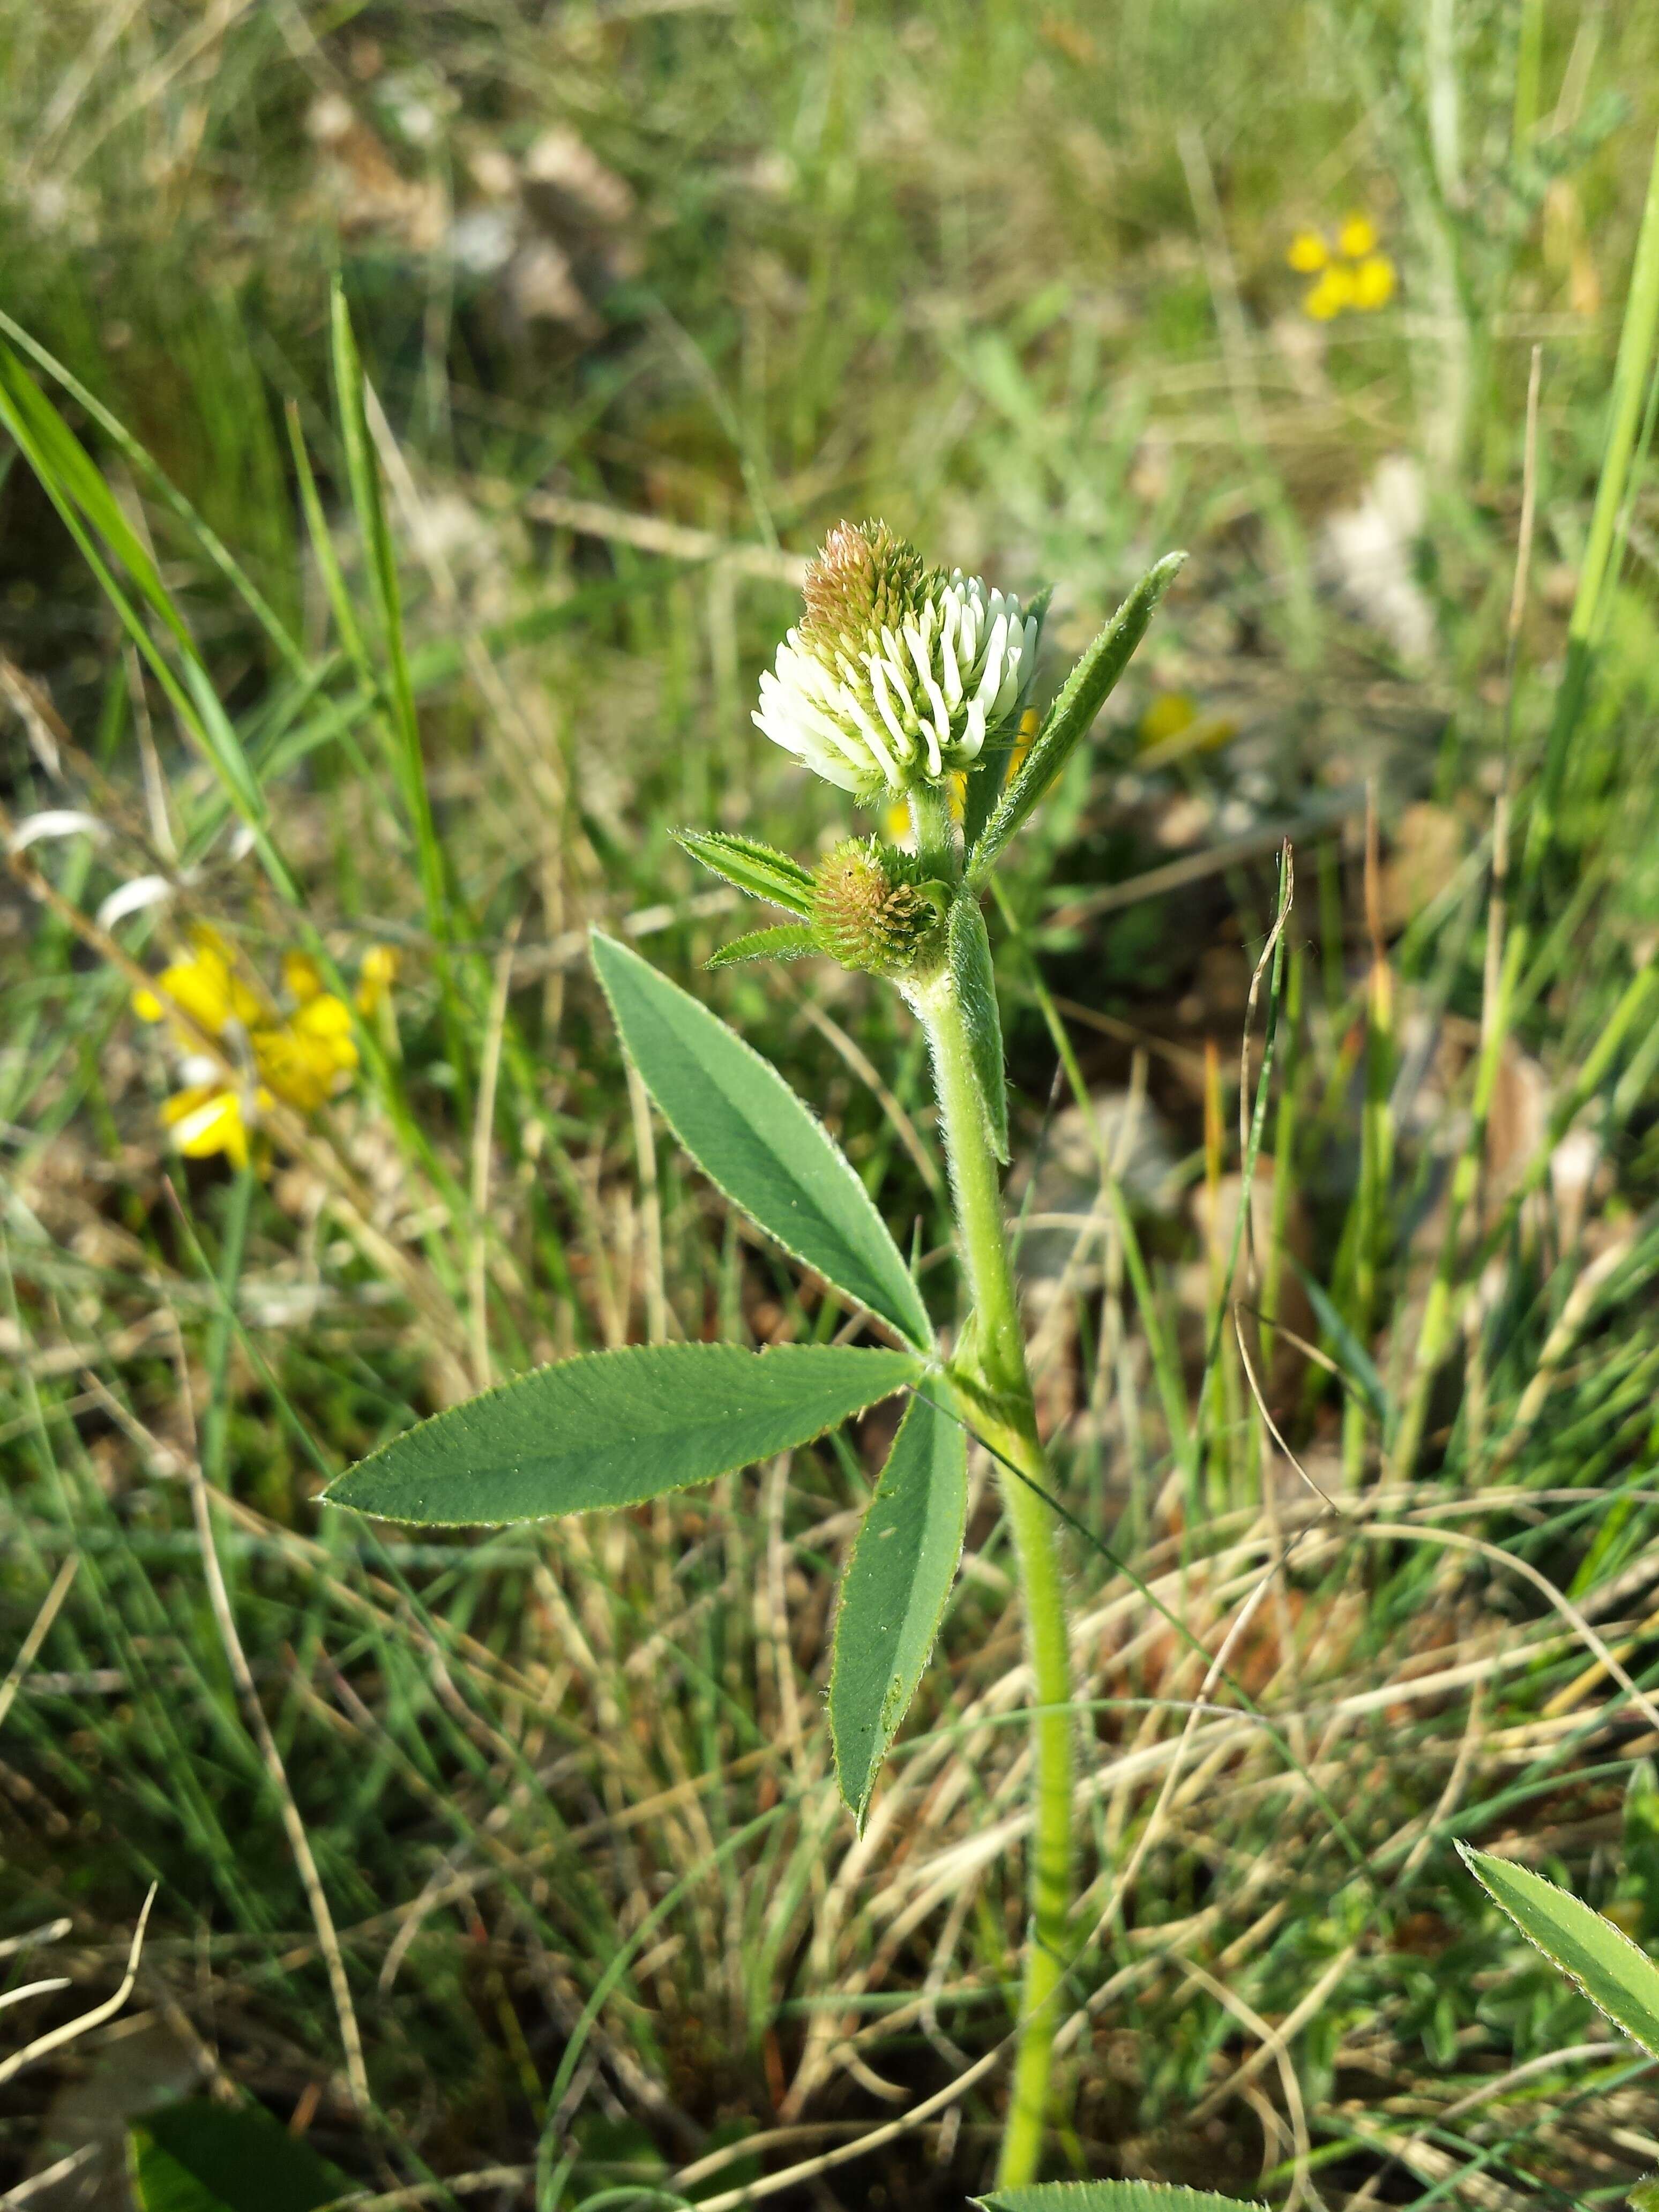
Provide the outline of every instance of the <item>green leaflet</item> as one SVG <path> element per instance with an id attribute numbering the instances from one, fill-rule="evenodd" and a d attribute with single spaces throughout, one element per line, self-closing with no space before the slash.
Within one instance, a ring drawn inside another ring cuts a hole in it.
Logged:
<path id="1" fill-rule="evenodd" d="M 201 2098 L 184 2101 L 149 2112 L 129 2133 L 129 2162 L 132 2189 L 141 2212 L 310 2212 L 348 2193 L 352 2185 L 347 2177 L 257 2106 L 225 2106 Z"/>
<path id="2" fill-rule="evenodd" d="M 1651 2055 L 1659 2056 L 1659 1967 L 1610 1921 L 1568 1893 L 1529 1869 L 1470 1848 L 1460 1840 L 1456 1845 L 1465 1864 L 1528 1940 L 1568 1976 L 1597 2008 Z"/>
<path id="3" fill-rule="evenodd" d="M 627 1049 L 654 1100 L 680 1141 L 713 1181 L 781 1245 L 848 1297 L 884 1320 L 914 1344 L 931 1349 L 933 1335 L 923 1303 L 900 1253 L 849 1161 L 776 1072 L 719 1018 L 625 946 L 596 931 L 592 939 L 593 961 Z"/>
<path id="4" fill-rule="evenodd" d="M 812 931 L 803 925 L 788 924 L 749 933 L 720 947 L 705 964 L 710 970 L 744 962 L 769 958 L 790 961 L 811 954 L 819 950 Z"/>
<path id="5" fill-rule="evenodd" d="M 1003 1046 L 994 969 L 986 923 L 977 901 L 971 894 L 963 894 L 953 902 L 949 916 L 947 944 L 949 963 L 968 1032 L 976 1085 L 980 1095 L 988 1138 L 994 1157 L 1005 1164 L 1009 1158 L 1006 1088 Z"/>
<path id="6" fill-rule="evenodd" d="M 1184 552 L 1165 556 L 1143 578 L 1078 662 L 1052 704 L 1018 773 L 1006 789 L 969 855 L 966 880 L 969 890 L 982 889 L 996 859 L 1060 775 L 1077 743 L 1085 735 L 1138 645 L 1162 596 L 1186 559 Z"/>
<path id="7" fill-rule="evenodd" d="M 760 842 L 722 832 L 682 830 L 672 832 L 677 842 L 701 863 L 750 896 L 765 900 L 805 918 L 811 915 L 812 902 L 812 878 L 807 871 L 787 855 Z"/>
<path id="8" fill-rule="evenodd" d="M 718 1476 L 809 1441 L 923 1375 L 924 1362 L 903 1352 L 824 1346 L 781 1346 L 759 1353 L 730 1345 L 645 1346 L 586 1355 L 538 1370 L 432 1418 L 380 1448 L 330 1486 L 325 1500 L 382 1518 L 424 1525 L 490 1525 L 629 1505 Z"/>
<path id="9" fill-rule="evenodd" d="M 1240 2205 L 1248 2205 L 1252 2212 L 1263 2212 L 1256 2200 L 1240 2200 L 1182 2186 L 1137 2181 L 1066 2182 L 998 2191 L 974 2203 L 988 2212 L 1237 2212 Z"/>
<path id="10" fill-rule="evenodd" d="M 900 1426 L 842 1583 L 828 1708 L 842 1796 L 861 1828 L 878 1772 L 932 1652 L 962 1552 L 967 1501 L 965 1431 L 946 1406 L 932 1401 L 945 1389 L 941 1382 L 913 1398 Z"/>

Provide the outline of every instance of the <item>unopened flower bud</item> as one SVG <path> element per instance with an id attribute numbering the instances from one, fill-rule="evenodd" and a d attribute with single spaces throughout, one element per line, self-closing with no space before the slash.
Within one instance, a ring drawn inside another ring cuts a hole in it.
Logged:
<path id="1" fill-rule="evenodd" d="M 907 856 L 886 851 L 872 841 L 848 840 L 836 847 L 821 862 L 815 877 L 811 927 L 818 945 L 848 968 L 887 976 L 909 973 L 941 939 L 943 888 L 914 881 Z"/>

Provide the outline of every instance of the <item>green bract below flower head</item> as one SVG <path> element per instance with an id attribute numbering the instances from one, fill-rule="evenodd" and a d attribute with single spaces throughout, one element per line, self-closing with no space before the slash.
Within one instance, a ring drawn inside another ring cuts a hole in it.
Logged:
<path id="1" fill-rule="evenodd" d="M 920 553 L 879 522 L 838 524 L 805 577 L 805 614 L 778 650 L 775 670 L 763 674 L 755 721 L 763 732 L 830 781 L 870 801 L 943 781 L 973 763 L 988 740 L 1017 723 L 1034 670 L 1039 623 L 1012 596 L 988 587 L 981 579 L 926 569 Z"/>

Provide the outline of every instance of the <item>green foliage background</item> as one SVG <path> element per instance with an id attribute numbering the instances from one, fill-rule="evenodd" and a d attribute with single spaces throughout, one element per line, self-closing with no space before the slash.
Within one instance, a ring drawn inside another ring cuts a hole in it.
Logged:
<path id="1" fill-rule="evenodd" d="M 1053 579 L 1056 673 L 1150 561 L 1193 556 L 989 917 L 1012 1076 L 1014 1189 L 1038 1258 L 1073 1078 L 1120 1094 L 1145 1082 L 1174 1167 L 1172 1195 L 1085 1142 L 1079 1181 L 1100 1240 L 1033 1310 L 1061 1447 L 1091 1716 L 1078 2172 L 1143 2174 L 1280 2200 L 1310 2173 L 1328 2202 L 1613 2198 L 1657 2156 L 1646 2081 L 1462 1873 L 1455 1836 L 1567 1880 L 1643 1942 L 1656 1936 L 1654 1736 L 1626 1680 L 1652 1672 L 1658 1042 L 1632 987 L 1653 956 L 1656 693 L 1653 480 L 1644 460 L 1573 729 L 1553 842 L 1527 865 L 1525 836 L 1606 425 L 1606 400 L 1652 149 L 1659 21 L 1599 0 L 1114 0 L 1099 7 L 0 1 L 0 307 L 78 381 L 28 365 L 102 470 L 198 649 L 299 894 L 230 828 L 214 768 L 127 641 L 24 459 L 0 451 L 0 789 L 9 821 L 76 808 L 95 837 L 43 834 L 0 889 L 0 1657 L 21 1646 L 61 1561 L 73 1587 L 0 1732 L 0 1940 L 65 1915 L 58 1952 L 88 1996 L 117 1975 L 152 1878 L 162 1884 L 139 1996 L 181 2085 L 246 2092 L 368 2187 L 502 2169 L 549 2207 L 641 2185 L 700 2200 L 855 2142 L 939 2091 L 1006 2027 L 1020 1935 L 1021 1703 L 1002 1537 L 971 1487 L 968 1567 L 862 1844 L 838 1808 L 823 1705 L 828 1595 L 888 1431 L 853 1432 L 616 1523 L 420 1541 L 318 1514 L 325 1480 L 420 1414 L 563 1352 L 631 1340 L 827 1339 L 846 1313 L 746 1238 L 633 1094 L 586 967 L 586 924 L 696 985 L 835 1128 L 951 1320 L 921 1052 L 891 996 L 815 963 L 697 980 L 734 914 L 669 832 L 696 824 L 765 837 L 809 861 L 852 825 L 747 720 L 755 677 L 797 605 L 793 577 L 843 514 L 882 513 L 932 556 L 1026 592 Z M 176 895 L 113 927 L 152 972 L 192 919 L 270 975 L 307 940 L 349 977 L 370 945 L 399 950 L 393 1016 L 350 1092 L 240 1192 L 219 1164 L 180 1165 L 157 1109 L 174 1079 L 84 923 L 119 886 L 159 868 Z M 1223 1296 L 1249 970 L 1271 926 L 1281 833 L 1297 872 L 1248 1339 L 1274 1421 L 1324 1493 L 1286 1469 L 1255 1407 Z M 373 2111 L 354 2111 L 339 2022 L 276 1792 L 238 1698 L 190 1515 L 197 1463 L 224 1502 L 217 1543 L 263 1709 L 334 1916 L 366 2042 Z M 955 2205 L 984 2185 L 999 2094 L 994 2075 L 913 2134 L 775 2201 Z M 1284 261 L 1291 236 L 1370 213 L 1401 275 L 1396 301 L 1315 327 Z M 75 2146 L 69 2090 L 126 2095 L 118 2035 L 9 2085 L 0 2115 L 7 2184 Z M 1421 472 L 1409 524 L 1382 528 L 1389 574 L 1427 615 L 1409 651 L 1373 580 L 1344 580 L 1329 522 L 1402 456 Z M 1535 527 L 1511 684 L 1527 390 L 1540 354 Z M 360 420 L 328 302 L 338 275 L 374 399 Z M 1213 743 L 1145 735 L 1176 694 Z M 1494 924 L 1495 809 L 1507 790 L 1510 871 Z M 1418 1358 L 1437 1271 L 1456 1325 Z M 1295 1541 L 1229 1654 L 1211 1665 L 1266 1569 Z M 27 1946 L 0 1962 L 20 1983 L 48 1970 Z"/>

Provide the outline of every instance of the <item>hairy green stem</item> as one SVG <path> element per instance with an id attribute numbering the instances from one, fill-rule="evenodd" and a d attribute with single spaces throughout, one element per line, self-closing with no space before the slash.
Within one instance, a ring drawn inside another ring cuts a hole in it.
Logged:
<path id="1" fill-rule="evenodd" d="M 1068 1629 L 1054 1516 L 1045 1497 L 1051 1478 L 1037 1429 L 1005 1227 L 996 1163 L 988 1144 L 963 1011 L 947 969 L 916 989 L 915 1000 L 930 1039 L 962 1249 L 973 1300 L 974 1331 L 958 1358 L 964 1382 L 977 1395 L 975 1426 L 995 1453 L 1021 1580 L 1028 1654 L 1034 1677 L 1032 1732 L 1034 1807 L 1029 1857 L 1030 1925 L 1013 2081 L 998 2173 L 999 2186 L 1013 2188 L 1032 2181 L 1039 2166 L 1050 2100 L 1050 2074 L 1071 1917 L 1074 1747 Z"/>
<path id="2" fill-rule="evenodd" d="M 954 827 L 944 787 L 918 783 L 909 793 L 909 806 L 918 854 L 926 871 L 941 880 L 953 884 L 958 878 L 959 866 Z"/>

